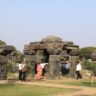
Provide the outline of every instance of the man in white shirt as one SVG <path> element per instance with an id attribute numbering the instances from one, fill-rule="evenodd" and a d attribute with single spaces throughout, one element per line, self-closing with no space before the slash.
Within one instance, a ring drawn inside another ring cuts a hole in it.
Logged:
<path id="1" fill-rule="evenodd" d="M 67 60 L 66 62 L 66 66 L 65 64 L 66 70 L 66 74 L 69 74 L 70 64 Z"/>
<path id="2" fill-rule="evenodd" d="M 40 64 L 42 68 L 42 76 L 44 76 L 46 72 L 45 65 L 49 64 L 47 63 L 42 63 Z"/>
<path id="3" fill-rule="evenodd" d="M 22 80 L 22 73 L 23 65 L 20 61 L 18 65 L 19 73 L 19 80 Z"/>
<path id="4" fill-rule="evenodd" d="M 76 77 L 77 81 L 80 77 L 81 80 L 82 76 L 80 72 L 82 70 L 81 63 L 80 65 L 79 61 L 76 62 L 77 66 L 76 64 L 76 69 L 77 79 Z"/>

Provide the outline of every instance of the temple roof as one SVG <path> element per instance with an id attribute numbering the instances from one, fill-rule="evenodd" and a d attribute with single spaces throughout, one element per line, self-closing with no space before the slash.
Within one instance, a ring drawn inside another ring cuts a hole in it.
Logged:
<path id="1" fill-rule="evenodd" d="M 41 42 L 49 42 L 47 43 L 52 42 L 62 42 L 63 41 L 62 38 L 59 37 L 54 35 L 50 35 L 52 36 L 48 36 L 42 39 Z"/>

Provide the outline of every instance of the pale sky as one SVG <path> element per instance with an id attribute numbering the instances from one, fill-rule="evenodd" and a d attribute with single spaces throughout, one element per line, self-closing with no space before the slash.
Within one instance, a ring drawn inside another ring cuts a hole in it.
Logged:
<path id="1" fill-rule="evenodd" d="M 27 44 L 29 44 L 31 42 L 38 41 L 45 37 L 49 35 L 56 35 L 62 38 L 66 41 L 73 41 L 73 42 L 81 47 L 91 46 L 96 47 L 96 0 L 0 0 L 0 39 L 5 41 L 8 45 L 12 45 L 16 47 L 17 49 L 21 51 L 24 49 L 24 45 Z"/>

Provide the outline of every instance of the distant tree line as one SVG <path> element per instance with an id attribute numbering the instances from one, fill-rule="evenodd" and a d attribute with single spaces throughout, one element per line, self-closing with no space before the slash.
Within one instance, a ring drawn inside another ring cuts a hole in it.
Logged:
<path id="1" fill-rule="evenodd" d="M 89 70 L 93 72 L 96 77 L 96 60 L 94 63 L 92 60 L 92 54 L 95 53 L 96 53 L 96 47 L 83 47 L 85 48 L 80 48 L 80 58 L 83 62 L 82 65 L 83 63 L 83 68 Z"/>
<path id="2" fill-rule="evenodd" d="M 81 60 L 82 58 L 89 59 L 91 58 L 92 53 L 96 52 L 96 47 L 83 47 L 85 48 L 80 48 L 80 56 Z"/>

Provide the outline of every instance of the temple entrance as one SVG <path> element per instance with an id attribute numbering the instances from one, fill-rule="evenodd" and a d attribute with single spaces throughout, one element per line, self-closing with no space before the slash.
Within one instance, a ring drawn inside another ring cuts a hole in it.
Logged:
<path id="1" fill-rule="evenodd" d="M 66 62 L 62 62 L 61 65 L 61 75 L 64 76 L 68 75 L 70 72 L 70 64 L 65 61 Z"/>
<path id="2" fill-rule="evenodd" d="M 42 60 L 46 63 L 49 63 L 49 55 L 47 51 L 48 50 L 44 50 L 44 55 L 43 53 L 44 56 L 44 60 Z"/>
<path id="3" fill-rule="evenodd" d="M 49 55 L 47 51 L 48 50 L 38 50 L 36 56 L 36 61 L 39 62 L 45 63 L 49 63 Z"/>

